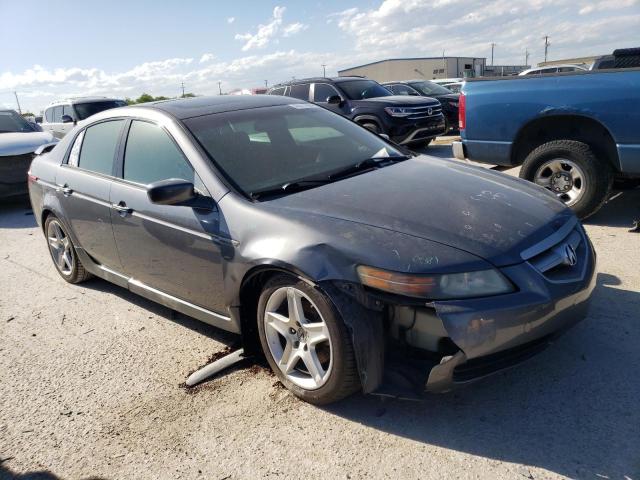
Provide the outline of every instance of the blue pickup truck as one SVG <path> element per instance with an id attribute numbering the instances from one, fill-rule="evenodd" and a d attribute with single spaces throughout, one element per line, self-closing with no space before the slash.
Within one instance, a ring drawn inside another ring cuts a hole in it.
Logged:
<path id="1" fill-rule="evenodd" d="M 608 197 L 614 180 L 624 178 L 634 182 L 640 178 L 640 68 L 629 68 L 515 77 L 469 80 L 463 88 L 459 103 L 461 142 L 453 142 L 454 157 L 505 166 L 522 166 L 519 176 L 549 189 L 576 212 L 580 218 L 585 218 L 598 210 Z"/>

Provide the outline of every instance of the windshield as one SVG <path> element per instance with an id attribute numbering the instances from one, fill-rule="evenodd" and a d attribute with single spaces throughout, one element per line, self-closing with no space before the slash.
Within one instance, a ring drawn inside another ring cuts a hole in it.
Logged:
<path id="1" fill-rule="evenodd" d="M 371 80 L 356 80 L 352 81 L 347 81 L 336 83 L 350 100 L 359 100 L 378 97 L 391 96 L 391 92 L 376 82 Z"/>
<path id="2" fill-rule="evenodd" d="M 374 157 L 403 157 L 400 152 L 374 134 L 339 115 L 312 104 L 291 104 L 280 106 L 250 109 L 202 116 L 184 120 L 186 125 L 225 176 L 242 191 L 248 194 L 311 178 L 328 178 L 329 174 L 336 171 Z"/>
<path id="3" fill-rule="evenodd" d="M 31 132 L 38 131 L 38 127 L 24 119 L 20 114 L 12 110 L 4 110 L 0 112 L 0 133 L 21 132 Z"/>
<path id="4" fill-rule="evenodd" d="M 84 120 L 90 116 L 102 111 L 110 109 L 119 107 L 126 106 L 126 102 L 119 100 L 112 101 L 105 101 L 85 103 L 76 103 L 74 107 L 79 120 Z"/>
<path id="5" fill-rule="evenodd" d="M 454 93 L 446 88 L 442 86 L 429 81 L 422 81 L 420 82 L 416 82 L 410 83 L 410 87 L 411 86 L 422 93 L 427 96 L 432 95 L 442 95 Z"/>

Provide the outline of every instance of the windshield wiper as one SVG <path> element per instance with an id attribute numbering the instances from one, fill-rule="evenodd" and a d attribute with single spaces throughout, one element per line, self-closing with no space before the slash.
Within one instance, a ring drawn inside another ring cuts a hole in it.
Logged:
<path id="1" fill-rule="evenodd" d="M 297 192 L 336 181 L 360 173 L 403 160 L 409 159 L 409 156 L 391 156 L 389 157 L 372 157 L 361 161 L 355 164 L 333 172 L 327 176 L 322 178 L 309 178 L 285 183 L 275 187 L 271 187 L 261 190 L 257 190 L 249 193 L 250 198 L 256 200 L 264 197 L 282 195 L 289 193 Z"/>
<path id="2" fill-rule="evenodd" d="M 257 190 L 249 193 L 249 196 L 253 199 L 296 192 L 315 187 L 316 186 L 328 183 L 332 180 L 328 179 L 317 179 L 294 181 L 283 184 L 276 187 L 272 187 L 261 190 Z"/>
<path id="3" fill-rule="evenodd" d="M 348 166 L 329 175 L 329 180 L 336 180 L 341 179 L 360 173 L 388 165 L 392 163 L 409 159 L 409 156 L 401 155 L 403 156 L 375 157 L 368 158 L 353 165 Z"/>

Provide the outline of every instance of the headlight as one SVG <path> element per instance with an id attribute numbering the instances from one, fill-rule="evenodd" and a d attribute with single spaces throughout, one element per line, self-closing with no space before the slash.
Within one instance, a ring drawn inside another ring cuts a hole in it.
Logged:
<path id="1" fill-rule="evenodd" d="M 410 115 L 415 112 L 410 109 L 402 107 L 385 107 L 384 109 L 386 113 L 394 117 L 405 117 Z"/>
<path id="2" fill-rule="evenodd" d="M 508 293 L 514 291 L 513 285 L 495 269 L 477 271 L 461 273 L 414 275 L 392 272 L 362 265 L 357 267 L 357 272 L 362 283 L 369 287 L 387 292 L 413 297 L 435 300 L 477 297 Z"/>

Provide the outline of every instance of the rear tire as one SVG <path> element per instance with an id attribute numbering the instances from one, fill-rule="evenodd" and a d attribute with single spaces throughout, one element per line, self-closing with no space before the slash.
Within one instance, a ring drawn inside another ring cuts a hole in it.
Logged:
<path id="1" fill-rule="evenodd" d="M 270 367 L 287 389 L 304 401 L 318 405 L 332 403 L 357 391 L 360 387 L 353 348 L 349 334 L 338 312 L 328 296 L 308 283 L 287 275 L 278 275 L 267 282 L 259 298 L 257 317 L 260 342 Z"/>
<path id="2" fill-rule="evenodd" d="M 606 160 L 597 158 L 590 146 L 582 142 L 570 140 L 556 140 L 541 145 L 529 153 L 525 159 L 520 172 L 520 177 L 543 186 L 558 195 L 559 199 L 573 210 L 579 218 L 584 219 L 596 212 L 608 198 L 613 180 L 613 172 Z"/>
<path id="3" fill-rule="evenodd" d="M 71 240 L 63 224 L 55 215 L 51 214 L 46 218 L 44 230 L 48 245 L 49 251 L 55 267 L 60 276 L 66 281 L 73 284 L 80 283 L 88 279 L 92 276 L 84 267 L 79 258 Z"/>

